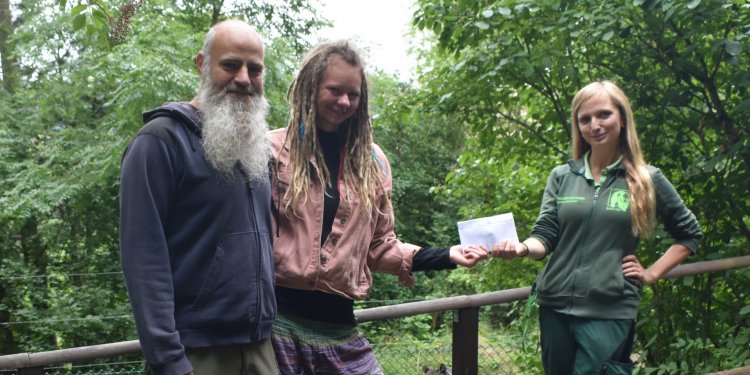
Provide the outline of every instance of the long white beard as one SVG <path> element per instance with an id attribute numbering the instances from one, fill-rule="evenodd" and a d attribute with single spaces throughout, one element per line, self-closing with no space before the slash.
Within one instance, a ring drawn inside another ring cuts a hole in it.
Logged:
<path id="1" fill-rule="evenodd" d="M 239 96 L 228 93 L 229 87 L 221 88 L 216 88 L 209 79 L 204 79 L 198 92 L 198 97 L 203 119 L 202 143 L 207 161 L 221 177 L 230 180 L 234 178 L 234 169 L 238 162 L 250 182 L 267 179 L 268 173 L 268 163 L 271 153 L 270 141 L 267 134 L 268 128 L 266 117 L 269 111 L 269 104 L 265 97 L 256 91 L 254 96 Z"/>

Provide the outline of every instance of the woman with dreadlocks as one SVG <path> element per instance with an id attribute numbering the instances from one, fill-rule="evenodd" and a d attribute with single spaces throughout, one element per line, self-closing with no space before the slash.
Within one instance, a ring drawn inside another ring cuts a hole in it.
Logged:
<path id="1" fill-rule="evenodd" d="M 456 268 L 456 264 L 471 267 L 488 255 L 483 247 L 457 245 L 443 249 L 424 248 L 399 241 L 394 232 L 394 217 L 390 199 L 392 185 L 390 165 L 382 150 L 374 143 L 368 107 L 368 87 L 362 58 L 350 41 L 337 41 L 318 45 L 303 60 L 298 74 L 289 87 L 287 98 L 291 107 L 288 127 L 270 132 L 273 149 L 272 206 L 276 235 L 274 242 L 277 302 L 279 311 L 272 338 L 281 374 L 383 374 L 368 342 L 357 329 L 353 308 L 354 300 L 365 299 L 372 285 L 372 270 L 397 275 L 400 285 L 411 285 L 415 281 L 412 271 Z"/>

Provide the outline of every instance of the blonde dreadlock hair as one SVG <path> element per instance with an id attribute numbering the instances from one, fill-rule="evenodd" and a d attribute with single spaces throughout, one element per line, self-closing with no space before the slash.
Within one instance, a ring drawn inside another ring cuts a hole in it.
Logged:
<path id="1" fill-rule="evenodd" d="M 364 62 L 356 48 L 351 42 L 344 40 L 321 43 L 312 49 L 303 60 L 298 75 L 291 83 L 287 93 L 287 98 L 290 108 L 288 127 L 285 144 L 291 150 L 289 166 L 291 178 L 289 188 L 286 193 L 287 211 L 291 205 L 293 212 L 298 204 L 304 204 L 307 200 L 312 172 L 310 163 L 311 155 L 317 162 L 317 178 L 328 186 L 336 182 L 330 180 L 330 174 L 326 166 L 322 150 L 318 142 L 316 121 L 317 115 L 316 101 L 319 85 L 333 57 L 341 57 L 346 63 L 359 68 L 362 75 L 359 104 L 354 114 L 341 125 L 339 132 L 343 131 L 344 153 L 342 168 L 339 172 L 345 185 L 358 195 L 364 207 L 363 211 L 365 215 L 373 211 L 377 189 L 383 189 L 382 173 L 374 159 L 372 127 L 369 114 L 367 82 L 364 72 Z"/>
<path id="2" fill-rule="evenodd" d="M 580 132 L 577 115 L 582 104 L 593 97 L 604 94 L 608 96 L 619 110 L 623 127 L 619 140 L 623 163 L 625 167 L 630 193 L 630 201 L 632 232 L 635 236 L 646 236 L 652 233 L 655 220 L 655 194 L 652 181 L 641 152 L 632 109 L 625 93 L 612 81 L 604 81 L 594 82 L 581 89 L 575 96 L 571 103 L 572 121 L 572 137 L 573 159 L 580 159 L 591 149 L 591 145 L 584 140 Z"/>

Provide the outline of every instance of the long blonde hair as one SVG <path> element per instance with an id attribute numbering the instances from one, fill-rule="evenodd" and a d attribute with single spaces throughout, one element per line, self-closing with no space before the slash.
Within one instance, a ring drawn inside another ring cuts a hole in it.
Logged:
<path id="1" fill-rule="evenodd" d="M 623 128 L 620 134 L 619 143 L 622 160 L 626 170 L 626 178 L 629 186 L 632 227 L 632 231 L 635 236 L 646 236 L 652 233 L 655 220 L 655 195 L 652 180 L 645 163 L 639 144 L 632 108 L 626 95 L 617 85 L 610 81 L 605 80 L 591 83 L 578 91 L 571 103 L 572 121 L 572 157 L 579 160 L 591 149 L 591 145 L 586 142 L 580 132 L 577 115 L 582 104 L 593 97 L 605 93 L 619 109 Z"/>
<path id="2" fill-rule="evenodd" d="M 308 196 L 311 176 L 311 167 L 309 162 L 312 156 L 317 162 L 317 178 L 328 186 L 337 182 L 330 180 L 330 174 L 326 165 L 322 150 L 318 142 L 316 121 L 317 115 L 316 100 L 320 83 L 332 59 L 337 56 L 341 58 L 347 63 L 358 68 L 361 74 L 361 83 L 359 105 L 355 112 L 341 127 L 345 144 L 342 168 L 339 172 L 345 185 L 358 195 L 364 207 L 363 214 L 367 215 L 372 212 L 375 203 L 376 191 L 383 188 L 382 173 L 374 159 L 372 126 L 368 106 L 368 88 L 364 70 L 364 62 L 356 48 L 348 41 L 342 40 L 318 44 L 303 60 L 298 74 L 289 87 L 286 98 L 291 107 L 285 144 L 289 146 L 291 156 L 289 165 L 291 177 L 290 186 L 286 193 L 287 207 L 292 205 L 292 210 L 299 204 L 304 204 Z"/>

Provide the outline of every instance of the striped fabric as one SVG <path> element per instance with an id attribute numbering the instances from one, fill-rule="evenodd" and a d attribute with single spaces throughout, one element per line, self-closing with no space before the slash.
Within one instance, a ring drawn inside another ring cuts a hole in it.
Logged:
<path id="1" fill-rule="evenodd" d="M 369 343 L 357 329 L 355 325 L 346 325 L 321 322 L 306 319 L 287 314 L 279 313 L 273 327 L 272 342 L 281 375 L 383 375 L 383 371 L 376 359 Z"/>

